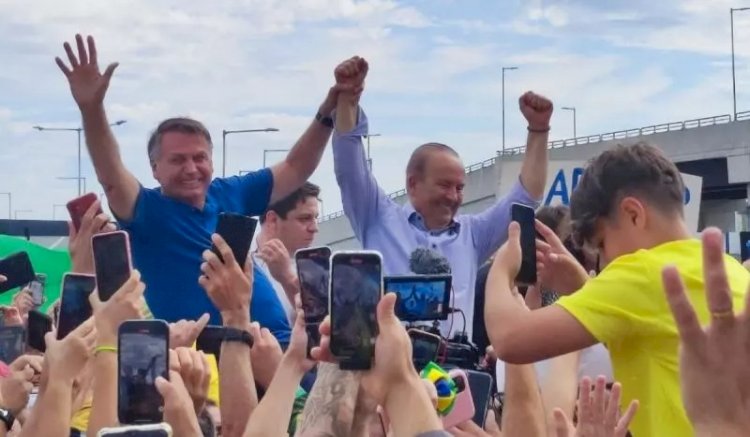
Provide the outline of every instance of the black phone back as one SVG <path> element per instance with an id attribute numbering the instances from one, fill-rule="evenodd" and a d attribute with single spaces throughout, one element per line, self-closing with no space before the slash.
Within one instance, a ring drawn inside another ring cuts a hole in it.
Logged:
<path id="1" fill-rule="evenodd" d="M 523 285 L 535 285 L 537 281 L 536 254 L 535 210 L 524 205 L 514 203 L 511 208 L 512 220 L 518 222 L 521 228 L 520 243 L 522 251 L 522 260 L 520 269 L 516 278 L 517 283 Z"/>
<path id="2" fill-rule="evenodd" d="M 44 337 L 48 332 L 52 330 L 52 319 L 44 313 L 35 310 L 31 310 L 28 315 L 28 320 L 27 345 L 41 352 L 46 352 L 46 345 Z"/>
<path id="3" fill-rule="evenodd" d="M 240 266 L 244 267 L 246 261 L 257 224 L 257 220 L 253 218 L 238 214 L 228 213 L 220 213 L 218 221 L 216 231 L 227 243 L 232 250 L 235 258 Z M 214 244 L 211 249 L 223 262 L 223 259 Z"/>
<path id="4" fill-rule="evenodd" d="M 0 293 L 28 284 L 35 279 L 35 273 L 29 257 L 26 252 L 18 252 L 7 257 L 0 261 L 0 275 L 4 275 L 8 280 L 0 284 Z"/>

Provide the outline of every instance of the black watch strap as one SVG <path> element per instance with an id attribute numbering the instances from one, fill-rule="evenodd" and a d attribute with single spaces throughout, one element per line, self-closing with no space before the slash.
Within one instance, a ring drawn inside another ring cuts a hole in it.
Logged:
<path id="1" fill-rule="evenodd" d="M 316 120 L 322 124 L 327 127 L 332 128 L 334 127 L 334 122 L 331 116 L 324 116 L 319 112 L 318 112 L 315 117 Z"/>
<path id="2" fill-rule="evenodd" d="M 251 334 L 245 330 L 233 328 L 224 328 L 224 333 L 223 342 L 238 342 L 246 344 L 250 349 L 254 345 L 254 340 Z"/>
<path id="3" fill-rule="evenodd" d="M 7 431 L 11 430 L 15 421 L 15 418 L 13 414 L 8 410 L 1 408 L 0 409 L 0 421 L 4 423 Z"/>

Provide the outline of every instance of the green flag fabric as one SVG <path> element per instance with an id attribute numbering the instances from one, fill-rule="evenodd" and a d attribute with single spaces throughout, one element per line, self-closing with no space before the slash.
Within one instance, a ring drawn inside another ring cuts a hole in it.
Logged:
<path id="1" fill-rule="evenodd" d="M 67 250 L 53 250 L 26 240 L 22 238 L 0 235 L 0 258 L 4 258 L 14 253 L 24 251 L 28 253 L 35 272 L 46 274 L 46 282 L 44 291 L 45 299 L 40 311 L 46 312 L 48 307 L 60 297 L 62 279 L 64 274 L 71 270 L 71 260 Z M 9 305 L 20 289 L 14 289 L 0 295 L 0 305 Z"/>

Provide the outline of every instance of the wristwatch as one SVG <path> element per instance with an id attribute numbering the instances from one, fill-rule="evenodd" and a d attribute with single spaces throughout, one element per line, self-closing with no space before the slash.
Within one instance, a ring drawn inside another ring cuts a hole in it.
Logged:
<path id="1" fill-rule="evenodd" d="M 318 112 L 315 117 L 316 120 L 322 124 L 327 127 L 332 128 L 334 127 L 334 122 L 331 116 L 324 116 L 319 112 Z"/>
<path id="2" fill-rule="evenodd" d="M 8 410 L 1 408 L 0 409 L 0 421 L 4 423 L 7 431 L 11 430 L 15 421 L 15 418 L 13 414 Z"/>
<path id="3" fill-rule="evenodd" d="M 251 334 L 245 330 L 233 328 L 224 328 L 225 332 L 224 333 L 223 342 L 238 342 L 246 344 L 250 349 L 254 345 L 254 340 Z"/>

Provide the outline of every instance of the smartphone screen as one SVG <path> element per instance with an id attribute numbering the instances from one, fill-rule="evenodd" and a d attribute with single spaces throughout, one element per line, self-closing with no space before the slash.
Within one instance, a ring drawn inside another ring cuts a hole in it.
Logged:
<path id="1" fill-rule="evenodd" d="M 46 275 L 42 274 L 36 274 L 35 279 L 28 284 L 28 287 L 31 293 L 32 298 L 32 302 L 35 308 L 40 307 L 44 302 L 44 297 L 46 282 Z"/>
<path id="2" fill-rule="evenodd" d="M 163 400 L 155 386 L 155 380 L 159 375 L 168 379 L 169 328 L 166 322 L 159 320 L 133 320 L 127 321 L 120 325 L 118 339 L 118 416 L 120 423 L 126 424 L 149 423 L 161 423 L 163 418 Z"/>
<path id="3" fill-rule="evenodd" d="M 369 369 L 374 353 L 374 346 L 378 331 L 376 316 L 376 308 L 382 294 L 382 258 L 377 252 L 340 252 L 333 255 L 331 266 L 330 316 L 331 326 L 331 352 L 338 358 L 343 369 Z"/>
<path id="4" fill-rule="evenodd" d="M 534 209 L 520 204 L 514 203 L 511 210 L 512 216 L 512 220 L 518 222 L 520 226 L 520 241 L 522 253 L 522 260 L 521 267 L 516 278 L 516 283 L 524 285 L 534 285 L 537 281 L 536 258 L 536 242 L 535 219 L 535 213 Z"/>
<path id="5" fill-rule="evenodd" d="M 242 215 L 229 213 L 221 213 L 219 216 L 216 231 L 226 242 L 232 250 L 234 256 L 238 264 L 242 267 L 244 267 L 250 248 L 257 224 L 257 220 L 253 218 Z M 223 260 L 217 248 L 213 244 L 211 249 L 219 258 Z"/>
<path id="6" fill-rule="evenodd" d="M 492 376 L 486 373 L 477 371 L 467 370 L 467 376 L 472 395 L 473 402 L 475 409 L 475 414 L 472 420 L 480 427 L 484 428 L 487 411 L 491 397 L 491 394 L 493 382 Z"/>
<path id="7" fill-rule="evenodd" d="M 330 264 L 331 250 L 327 247 L 321 247 L 317 248 L 303 249 L 296 252 L 295 257 L 297 272 L 299 279 L 302 307 L 305 313 L 306 324 L 321 323 L 328 313 L 328 296 L 330 284 Z"/>
<path id="8" fill-rule="evenodd" d="M 28 346 L 40 352 L 46 352 L 46 345 L 44 337 L 48 332 L 52 330 L 53 323 L 51 318 L 45 314 L 36 310 L 31 310 L 28 315 L 27 328 L 28 329 L 27 342 Z"/>
<path id="9" fill-rule="evenodd" d="M 436 361 L 440 346 L 441 341 L 439 337 L 435 335 L 421 331 L 412 329 L 408 331 L 409 336 L 412 344 L 412 361 L 419 372 L 431 361 Z"/>
<path id="10" fill-rule="evenodd" d="M 415 275 L 411 276 L 389 276 L 384 278 L 385 291 L 397 294 L 396 315 L 401 321 L 421 321 L 446 320 L 448 315 L 452 277 L 451 275 Z"/>
<path id="11" fill-rule="evenodd" d="M 116 232 L 104 233 L 95 235 L 92 239 L 97 288 L 100 300 L 103 302 L 108 300 L 129 278 L 131 273 L 131 263 L 129 241 L 127 233 L 123 231 L 114 231 Z"/>
<path id="12" fill-rule="evenodd" d="M 222 326 L 207 325 L 200 333 L 196 341 L 196 349 L 204 352 L 208 354 L 212 354 L 216 357 L 217 361 L 220 359 L 220 353 L 225 331 Z"/>
<path id="13" fill-rule="evenodd" d="M 0 361 L 10 364 L 20 356 L 24 354 L 26 344 L 25 331 L 24 327 L 20 326 L 4 326 L 0 328 Z"/>
<path id="14" fill-rule="evenodd" d="M 82 219 L 85 214 L 91 206 L 97 199 L 97 195 L 94 193 L 87 193 L 87 194 L 72 200 L 66 204 L 73 224 L 76 230 L 80 230 Z M 103 211 L 99 208 L 97 215 L 102 213 Z"/>
<path id="15" fill-rule="evenodd" d="M 96 286 L 96 280 L 94 276 L 69 273 L 64 276 L 63 282 L 60 307 L 58 317 L 57 338 L 62 339 L 79 326 L 91 317 L 93 313 L 89 298 Z"/>
<path id="16" fill-rule="evenodd" d="M 7 257 L 0 261 L 0 275 L 6 276 L 7 280 L 0 284 L 0 293 L 28 284 L 35 279 L 35 273 L 29 257 L 26 252 L 18 252 Z"/>

